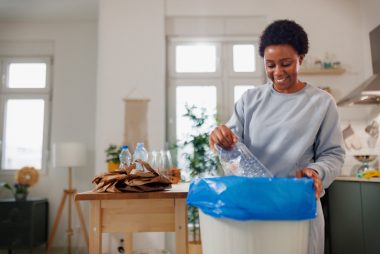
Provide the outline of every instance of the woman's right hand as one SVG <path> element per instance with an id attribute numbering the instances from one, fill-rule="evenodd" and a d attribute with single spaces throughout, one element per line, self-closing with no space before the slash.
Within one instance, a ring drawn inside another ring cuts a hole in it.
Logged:
<path id="1" fill-rule="evenodd" d="M 222 148 L 226 149 L 230 149 L 238 140 L 234 133 L 229 128 L 224 125 L 219 125 L 221 126 L 216 127 L 211 133 L 209 137 L 209 143 L 210 147 L 214 152 L 215 148 L 215 144 L 219 144 Z"/>

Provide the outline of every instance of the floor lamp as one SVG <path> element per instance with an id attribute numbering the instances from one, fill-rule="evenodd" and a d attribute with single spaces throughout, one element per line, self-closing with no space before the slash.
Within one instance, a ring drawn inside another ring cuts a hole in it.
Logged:
<path id="1" fill-rule="evenodd" d="M 74 201 L 74 197 L 77 192 L 72 186 L 72 168 L 81 167 L 85 165 L 86 157 L 86 148 L 84 144 L 71 142 L 53 144 L 53 168 L 63 167 L 68 168 L 68 188 L 64 189 L 59 207 L 54 222 L 52 230 L 50 234 L 46 250 L 46 254 L 50 253 L 50 250 L 54 241 L 55 236 L 60 220 L 61 216 L 67 200 L 68 200 L 68 206 L 67 215 L 68 217 L 66 235 L 67 233 L 67 240 L 68 254 L 71 254 L 71 238 L 73 234 L 72 224 L 71 207 L 73 201 L 75 204 L 77 213 L 81 226 L 82 232 L 88 248 L 89 244 L 88 235 L 84 221 L 83 214 L 79 203 Z"/>

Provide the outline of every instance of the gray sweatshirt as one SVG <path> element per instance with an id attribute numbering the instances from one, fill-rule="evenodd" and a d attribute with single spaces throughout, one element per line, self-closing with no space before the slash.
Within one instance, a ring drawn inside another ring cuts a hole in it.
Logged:
<path id="1" fill-rule="evenodd" d="M 303 89 L 295 93 L 287 94 L 274 91 L 272 83 L 251 89 L 244 93 L 235 106 L 233 115 L 226 125 L 234 131 L 240 139 L 259 160 L 272 172 L 275 177 L 283 177 L 294 176 L 296 171 L 308 167 L 317 171 L 321 177 L 324 187 L 327 188 L 340 173 L 343 165 L 345 153 L 336 104 L 332 97 L 326 92 L 307 84 Z M 310 234 L 309 254 L 314 253 L 323 253 L 323 215 L 318 201 L 318 218 L 311 223 Z"/>

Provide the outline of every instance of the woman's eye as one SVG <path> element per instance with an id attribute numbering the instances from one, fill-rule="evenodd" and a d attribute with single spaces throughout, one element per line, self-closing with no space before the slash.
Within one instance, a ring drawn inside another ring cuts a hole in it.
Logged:
<path id="1" fill-rule="evenodd" d="M 274 68 L 276 66 L 274 65 L 269 64 L 268 63 L 267 68 Z"/>
<path id="2" fill-rule="evenodd" d="M 291 63 L 283 63 L 282 65 L 283 67 L 287 67 L 291 65 Z"/>

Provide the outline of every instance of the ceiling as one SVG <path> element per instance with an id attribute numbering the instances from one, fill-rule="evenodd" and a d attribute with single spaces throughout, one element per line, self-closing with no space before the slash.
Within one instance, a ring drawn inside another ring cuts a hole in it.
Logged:
<path id="1" fill-rule="evenodd" d="M 97 20 L 98 12 L 98 0 L 0 0 L 0 22 L 43 22 L 76 21 L 90 21 Z"/>

